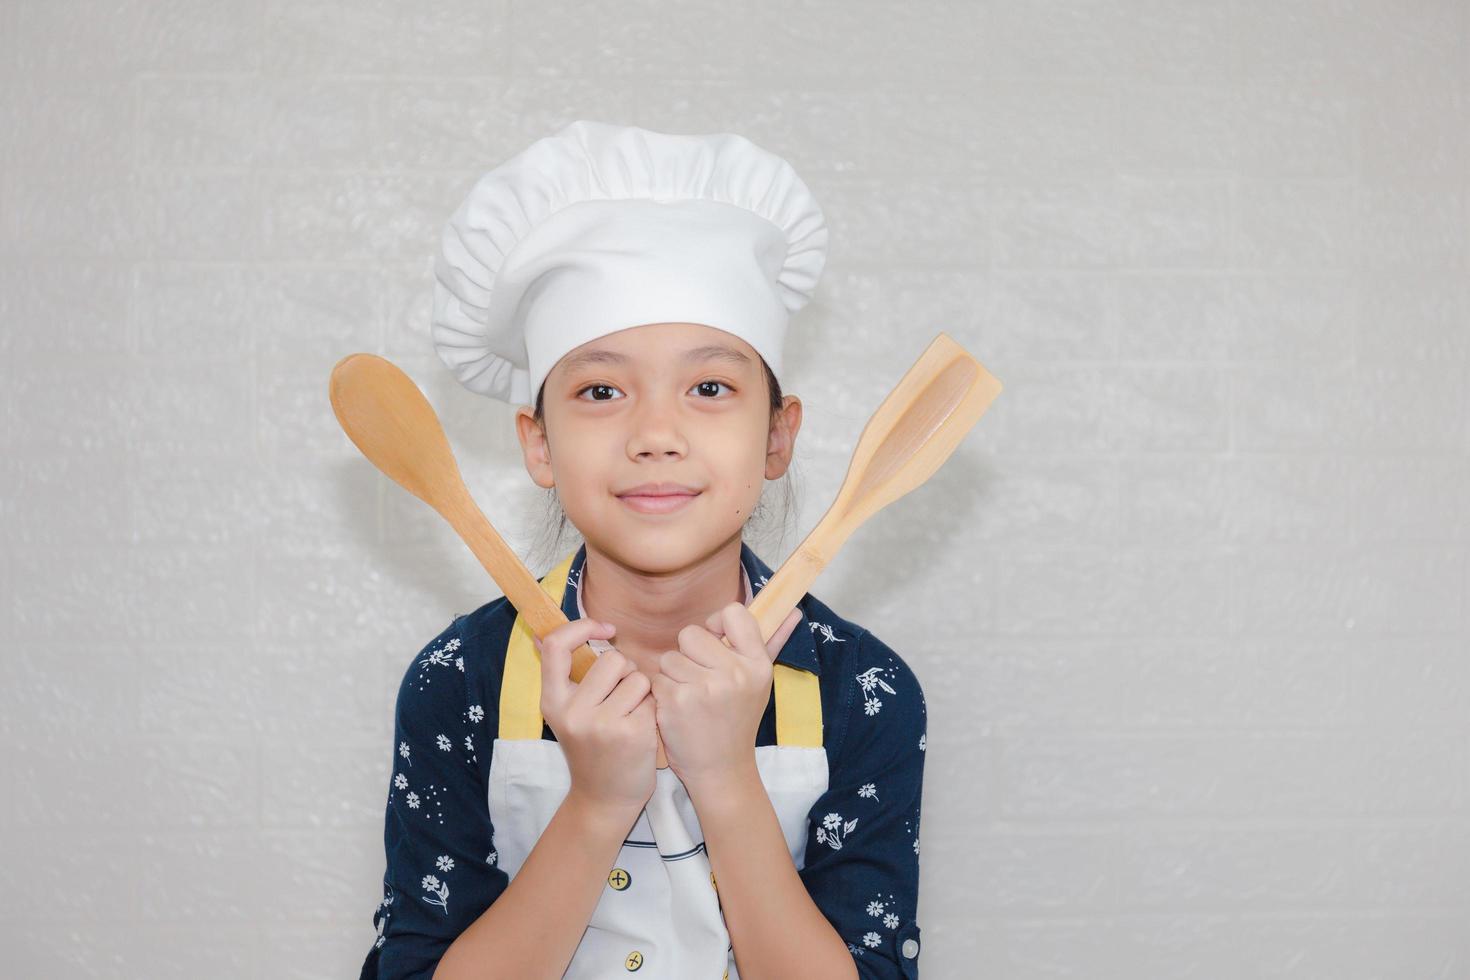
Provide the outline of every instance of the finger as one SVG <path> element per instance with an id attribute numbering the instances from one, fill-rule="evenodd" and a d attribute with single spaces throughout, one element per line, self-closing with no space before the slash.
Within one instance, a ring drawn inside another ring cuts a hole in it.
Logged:
<path id="1" fill-rule="evenodd" d="M 657 733 L 656 716 L 656 700 L 650 690 L 628 716 L 638 719 L 640 723 L 651 726 Z"/>
<path id="2" fill-rule="evenodd" d="M 700 672 L 709 669 L 694 661 L 680 651 L 669 651 L 661 656 L 659 662 L 659 673 L 679 683 L 687 683 L 697 680 Z"/>
<path id="3" fill-rule="evenodd" d="M 634 664 L 614 648 L 609 648 L 598 652 L 597 660 L 584 676 L 581 682 L 576 684 L 571 696 L 595 706 L 603 701 L 624 677 L 636 668 Z"/>
<path id="4" fill-rule="evenodd" d="M 715 636 L 709 631 L 692 625 L 681 630 L 679 636 L 679 649 L 693 664 L 710 669 L 718 669 L 727 655 L 727 648 L 719 637 Z"/>
<path id="5" fill-rule="evenodd" d="M 802 612 L 798 606 L 791 611 L 766 646 L 767 652 L 773 663 L 779 655 L 781 650 L 800 623 L 802 618 Z"/>
<path id="6" fill-rule="evenodd" d="M 633 711 L 650 691 L 649 677 L 635 668 L 621 678 L 601 704 L 619 716 L 627 715 Z"/>
<path id="7" fill-rule="evenodd" d="M 724 632 L 723 617 L 723 609 L 712 612 L 705 622 L 705 628 L 717 636 L 722 636 Z"/>
<path id="8" fill-rule="evenodd" d="M 663 703 L 670 703 L 678 686 L 678 682 L 669 677 L 662 674 L 658 674 L 650 676 L 650 683 L 651 693 L 656 704 Z"/>
<path id="9" fill-rule="evenodd" d="M 747 655 L 751 652 L 765 649 L 758 623 L 747 607 L 738 603 L 729 603 L 722 609 L 726 637 L 737 654 Z"/>
<path id="10" fill-rule="evenodd" d="M 560 653 L 560 645 L 553 642 L 544 643 L 532 633 L 532 641 L 538 652 L 541 671 L 541 685 L 543 698 L 548 702 L 554 704 L 563 703 L 569 695 L 572 684 L 570 677 L 571 658 L 569 649 L 564 656 Z M 549 633 L 548 640 L 552 639 Z"/>
<path id="11" fill-rule="evenodd" d="M 554 703 L 564 703 L 571 695 L 576 684 L 570 680 L 571 664 L 571 651 L 585 643 L 592 637 L 605 638 L 613 633 L 612 628 L 591 619 L 583 618 L 563 624 L 547 635 L 544 640 L 533 639 L 541 655 L 542 690 L 550 694 Z"/>
<path id="12" fill-rule="evenodd" d="M 656 710 L 656 702 L 650 687 L 627 714 L 638 719 L 647 716 L 652 721 Z"/>

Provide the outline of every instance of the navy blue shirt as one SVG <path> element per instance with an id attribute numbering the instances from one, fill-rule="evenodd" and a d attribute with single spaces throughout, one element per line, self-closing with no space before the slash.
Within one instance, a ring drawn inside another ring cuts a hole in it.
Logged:
<path id="1" fill-rule="evenodd" d="M 926 734 L 925 698 L 918 680 L 899 655 L 870 632 L 841 617 L 808 593 L 798 604 L 804 616 L 779 653 L 777 662 L 818 674 L 830 786 L 810 810 L 804 866 L 798 873 L 813 901 L 847 944 L 861 978 L 916 978 L 920 931 L 916 919 L 919 877 L 919 827 Z M 414 657 L 397 692 L 393 765 L 386 810 L 384 895 L 373 916 L 379 934 L 362 967 L 361 980 L 429 978 L 445 950 L 506 888 L 510 879 L 497 865 L 486 795 L 492 743 L 497 734 L 500 685 L 507 642 L 517 612 L 503 596 L 455 619 Z M 572 559 L 562 606 L 569 620 L 580 618 L 577 591 L 586 554 L 585 544 Z M 756 594 L 773 571 L 743 542 L 740 558 Z M 756 745 L 776 745 L 774 689 L 757 734 Z M 543 723 L 542 738 L 556 740 L 550 726 Z"/>

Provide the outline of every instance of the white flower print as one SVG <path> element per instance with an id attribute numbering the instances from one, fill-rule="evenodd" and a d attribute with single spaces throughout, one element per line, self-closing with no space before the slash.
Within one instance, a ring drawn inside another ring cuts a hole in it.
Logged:
<path id="1" fill-rule="evenodd" d="M 464 742 L 466 750 L 473 752 L 474 748 L 472 736 L 466 735 Z"/>
<path id="2" fill-rule="evenodd" d="M 862 798 L 870 798 L 877 799 L 877 793 L 875 784 L 871 783 L 867 783 L 860 787 L 857 792 L 858 796 Z"/>
<path id="3" fill-rule="evenodd" d="M 441 733 L 437 736 L 436 741 L 437 747 L 442 751 L 447 752 L 451 750 L 451 743 L 447 736 Z"/>
<path id="4" fill-rule="evenodd" d="M 809 628 L 813 631 L 821 635 L 824 643 L 831 642 L 846 642 L 845 640 L 837 636 L 830 625 L 813 620 L 809 622 Z"/>
<path id="5" fill-rule="evenodd" d="M 411 792 L 407 794 L 406 802 L 410 809 L 418 809 L 420 806 L 420 798 L 416 792 Z"/>
<path id="6" fill-rule="evenodd" d="M 455 664 L 459 671 L 462 672 L 464 671 L 464 658 L 462 656 L 455 658 Z"/>
<path id="7" fill-rule="evenodd" d="M 834 850 L 841 850 L 843 838 L 851 833 L 858 823 L 857 817 L 845 823 L 839 813 L 829 813 L 824 818 L 823 825 L 818 827 L 816 834 L 818 842 L 827 844 Z"/>
<path id="8" fill-rule="evenodd" d="M 920 737 L 918 746 L 920 751 L 926 751 L 926 733 L 922 733 Z"/>
<path id="9" fill-rule="evenodd" d="M 878 667 L 873 667 L 855 676 L 859 683 L 865 695 L 865 713 L 870 716 L 875 715 L 882 706 L 882 700 L 872 693 L 875 687 L 880 688 L 888 694 L 898 693 L 877 675 L 882 668 Z"/>
<path id="10" fill-rule="evenodd" d="M 863 940 L 864 944 L 870 947 L 876 947 L 881 943 L 881 938 L 877 932 L 870 931 L 864 935 Z"/>
<path id="11" fill-rule="evenodd" d="M 400 742 L 398 751 L 400 756 L 412 765 L 412 762 L 410 756 L 410 745 L 406 742 Z"/>
<path id="12" fill-rule="evenodd" d="M 426 655 L 425 659 L 419 662 L 422 666 L 445 666 L 452 663 L 452 659 L 444 650 L 436 650 Z"/>
<path id="13" fill-rule="evenodd" d="M 394 784 L 397 789 L 405 789 L 408 784 L 406 777 L 401 772 L 394 775 Z"/>
<path id="14" fill-rule="evenodd" d="M 889 929 L 897 929 L 902 922 L 896 913 L 897 901 L 891 893 L 886 899 L 881 894 L 867 904 L 867 911 L 870 916 L 881 919 L 883 926 Z M 870 936 L 876 936 L 876 933 L 869 933 Z"/>
<path id="15" fill-rule="evenodd" d="M 495 863 L 498 855 L 497 851 L 492 850 L 486 857 L 486 863 L 491 864 Z"/>
<path id="16" fill-rule="evenodd" d="M 387 893 L 380 903 L 380 913 L 376 921 L 377 929 L 377 937 L 374 944 L 375 947 L 381 947 L 386 939 L 384 932 L 391 913 L 387 908 L 393 903 L 394 897 L 391 886 L 385 881 L 384 886 Z"/>
<path id="17" fill-rule="evenodd" d="M 427 652 L 417 663 L 420 669 L 417 679 L 419 683 L 419 690 L 424 690 L 432 680 L 429 674 L 432 668 L 449 666 L 453 664 L 457 666 L 462 658 L 456 658 L 450 655 L 461 646 L 459 638 L 453 638 L 446 642 L 444 646 Z M 460 666 L 461 672 L 464 667 Z"/>
<path id="18" fill-rule="evenodd" d="M 451 857 L 447 855 L 440 855 L 436 860 L 436 866 L 440 871 L 447 872 L 453 870 L 455 863 Z"/>
<path id="19" fill-rule="evenodd" d="M 913 841 L 913 850 L 916 856 L 920 854 L 920 847 L 919 838 L 920 837 L 916 836 Z"/>
<path id="20" fill-rule="evenodd" d="M 468 711 L 468 715 L 471 722 L 478 723 L 484 720 L 484 711 L 481 705 L 476 704 L 469 707 Z"/>
<path id="21" fill-rule="evenodd" d="M 421 883 L 424 890 L 430 892 L 432 896 L 421 896 L 428 904 L 440 906 L 447 913 L 447 899 L 449 895 L 449 890 L 447 884 L 442 884 L 434 875 L 425 875 Z"/>

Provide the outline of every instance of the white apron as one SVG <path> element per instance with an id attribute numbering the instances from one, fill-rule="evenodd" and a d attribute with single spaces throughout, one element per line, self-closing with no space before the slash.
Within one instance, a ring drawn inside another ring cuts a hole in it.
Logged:
<path id="1" fill-rule="evenodd" d="M 639 980 L 739 980 L 734 957 L 698 820 L 685 788 L 671 768 L 656 771 L 656 788 L 619 852 L 587 928 L 563 977 L 572 980 L 603 980 L 637 974 Z M 540 712 L 540 660 L 527 625 L 518 614 L 509 639 L 499 706 L 499 732 L 492 749 L 488 802 L 498 866 L 513 879 L 570 790 L 570 773 L 560 743 L 541 737 L 544 722 Z M 796 868 L 803 868 L 810 809 L 828 788 L 828 762 L 822 742 L 822 710 L 817 676 L 778 662 L 773 668 L 778 744 L 755 747 L 756 763 Z M 542 588 L 560 605 L 574 553 L 541 579 Z"/>

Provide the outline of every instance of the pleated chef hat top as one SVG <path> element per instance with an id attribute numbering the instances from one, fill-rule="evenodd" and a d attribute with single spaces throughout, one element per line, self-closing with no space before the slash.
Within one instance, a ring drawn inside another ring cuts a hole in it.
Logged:
<path id="1" fill-rule="evenodd" d="M 786 161 L 736 134 L 683 135 L 581 120 L 533 144 L 481 176 L 445 226 L 436 263 L 431 339 L 440 358 L 469 390 L 518 405 L 532 404 L 548 372 L 565 353 L 597 337 L 639 325 L 668 322 L 703 323 L 742 338 L 762 356 L 779 381 L 782 376 L 782 347 L 790 315 L 807 304 L 823 269 L 828 236 L 824 216 L 804 182 Z"/>

